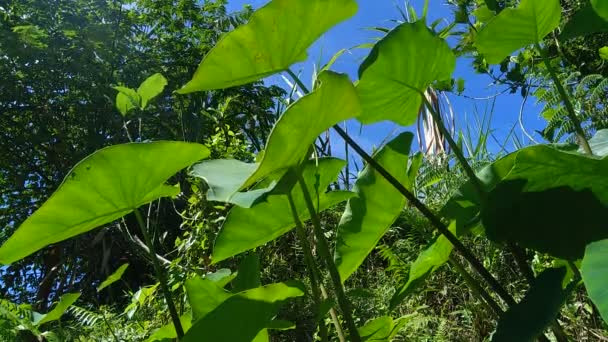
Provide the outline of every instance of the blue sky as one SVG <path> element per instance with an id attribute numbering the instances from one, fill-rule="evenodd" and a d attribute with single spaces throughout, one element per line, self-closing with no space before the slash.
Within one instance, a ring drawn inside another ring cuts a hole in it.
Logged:
<path id="1" fill-rule="evenodd" d="M 374 27 L 393 27 L 392 19 L 399 19 L 400 15 L 396 6 L 404 7 L 403 0 L 358 0 L 359 11 L 353 18 L 334 27 L 310 48 L 308 61 L 295 66 L 293 70 L 302 72 L 301 77 L 305 82 L 310 83 L 314 63 L 325 64 L 336 52 L 343 48 L 350 48 L 368 42 L 380 34 L 367 28 Z M 450 95 L 450 101 L 454 107 L 457 124 L 461 127 L 471 123 L 476 109 L 482 114 L 492 103 L 486 100 L 473 100 L 466 97 L 483 98 L 494 95 L 505 89 L 491 84 L 491 79 L 486 75 L 476 74 L 472 68 L 470 59 L 460 58 L 453 78 L 463 78 L 466 82 L 465 96 Z M 496 138 L 501 141 L 507 136 L 518 119 L 522 98 L 518 93 L 514 95 L 502 95 L 497 98 L 492 123 Z M 379 144 L 390 134 L 408 130 L 415 133 L 415 127 L 397 127 L 389 122 L 363 126 L 354 120 L 348 123 L 351 134 L 368 150 Z M 358 67 L 369 51 L 357 49 L 344 55 L 333 65 L 332 70 L 349 74 L 352 80 L 356 80 Z M 539 108 L 531 98 L 526 105 L 524 124 L 530 133 L 544 128 L 544 121 L 538 116 Z M 443 18 L 449 21 L 452 17 L 451 8 L 442 0 L 430 0 L 429 22 Z M 246 4 L 250 4 L 256 9 L 266 4 L 269 0 L 229 0 L 228 11 L 238 11 Z M 420 14 L 424 0 L 411 0 L 410 2 Z M 265 82 L 285 86 L 284 81 L 279 77 L 275 76 Z M 529 142 L 517 126 L 516 132 L 521 141 Z M 512 150 L 514 145 L 510 144 L 506 147 Z M 491 148 L 496 151 L 498 144 Z M 539 142 L 541 138 L 535 135 Z M 340 139 L 335 136 L 334 141 Z"/>

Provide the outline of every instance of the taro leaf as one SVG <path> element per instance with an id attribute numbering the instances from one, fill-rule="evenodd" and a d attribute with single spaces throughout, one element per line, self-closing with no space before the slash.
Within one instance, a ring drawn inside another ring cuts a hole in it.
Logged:
<path id="1" fill-rule="evenodd" d="M 178 91 L 183 94 L 198 91 L 219 89 L 246 84 L 285 70 L 293 64 L 307 59 L 306 49 L 326 31 L 340 22 L 354 15 L 358 9 L 355 0 L 274 0 L 254 13 L 247 24 L 240 26 L 220 40 L 202 61 L 191 81 Z"/>
<path id="2" fill-rule="evenodd" d="M 514 162 L 508 159 L 495 162 L 492 167 L 498 169 L 505 169 L 503 162 L 512 168 L 504 177 L 500 185 L 490 192 L 486 205 L 482 211 L 482 219 L 488 238 L 498 242 L 514 242 L 566 260 L 575 260 L 583 257 L 585 245 L 608 237 L 608 231 L 605 227 L 605 221 L 608 217 L 608 180 L 605 176 L 608 172 L 608 158 L 601 159 L 580 154 L 564 151 L 541 145 L 526 148 L 515 153 Z"/>
<path id="3" fill-rule="evenodd" d="M 185 284 L 188 300 L 192 309 L 192 321 L 195 322 L 204 317 L 211 312 L 226 300 L 233 295 L 229 292 L 225 291 L 219 284 L 209 279 L 197 277 L 188 279 Z"/>
<path id="4" fill-rule="evenodd" d="M 233 273 L 228 269 L 223 268 L 211 273 L 207 273 L 203 278 L 208 279 L 216 283 L 219 287 L 223 288 L 236 278 L 237 273 Z"/>
<path id="5" fill-rule="evenodd" d="M 604 20 L 593 8 L 591 5 L 587 5 L 576 12 L 566 24 L 559 38 L 563 41 L 580 36 L 584 36 L 599 32 L 608 32 L 608 21 Z"/>
<path id="6" fill-rule="evenodd" d="M 39 326 L 45 323 L 57 320 L 59 320 L 69 307 L 80 297 L 80 293 L 67 293 L 62 296 L 57 304 L 51 311 L 46 314 L 39 316 L 37 320 L 34 323 L 34 325 Z"/>
<path id="7" fill-rule="evenodd" d="M 516 9 L 511 8 L 505 9 L 486 25 L 477 35 L 475 44 L 479 50 L 490 64 L 497 64 L 503 61 L 508 55 L 517 50 L 532 44 L 541 43 L 546 35 L 547 35 L 559 26 L 561 18 L 561 8 L 559 0 L 522 0 Z"/>
<path id="8" fill-rule="evenodd" d="M 235 204 L 242 207 L 249 208 L 263 195 L 272 189 L 272 183 L 268 186 L 245 192 L 238 192 L 239 188 L 255 171 L 258 167 L 258 164 L 247 163 L 236 160 L 219 159 L 204 161 L 193 166 L 191 174 L 204 180 L 207 184 L 209 188 L 207 192 L 207 199 L 211 201 L 215 201 Z"/>
<path id="9" fill-rule="evenodd" d="M 605 322 L 608 322 L 608 240 L 601 240 L 603 241 L 593 242 L 586 247 L 585 254 L 582 262 L 581 273 L 589 296 L 598 309 Z"/>
<path id="10" fill-rule="evenodd" d="M 259 180 L 279 170 L 285 171 L 289 168 L 296 166 L 307 157 L 308 150 L 320 134 L 340 122 L 356 116 L 360 113 L 360 106 L 357 94 L 348 76 L 327 71 L 320 74 L 318 79 L 321 83 L 317 89 L 296 102 L 283 114 L 274 127 L 269 137 L 263 157 L 256 171 L 242 184 L 241 189 L 247 188 Z"/>
<path id="11" fill-rule="evenodd" d="M 608 156 L 608 129 L 604 129 L 598 131 L 593 138 L 588 141 L 590 145 L 594 154 L 601 157 L 605 157 Z M 582 148 L 579 152 L 583 153 Z"/>
<path id="12" fill-rule="evenodd" d="M 118 91 L 116 98 L 116 107 L 124 118 L 132 109 L 140 108 L 140 97 L 135 90 L 126 87 L 118 86 L 113 88 Z"/>
<path id="13" fill-rule="evenodd" d="M 357 195 L 349 200 L 338 227 L 335 255 L 335 259 L 341 279 L 344 283 L 349 276 L 353 274 L 402 212 L 406 203 L 405 197 L 397 190 L 373 168 L 368 165 L 361 173 L 356 182 L 353 190 Z M 413 134 L 408 132 L 401 134 L 385 146 L 373 158 L 407 188 L 411 189 L 412 185 L 407 173 L 407 165 Z"/>
<path id="14" fill-rule="evenodd" d="M 420 254 L 410 268 L 407 283 L 397 290 L 391 299 L 390 304 L 390 308 L 391 310 L 401 303 L 401 301 L 423 282 L 429 275 L 448 261 L 453 248 L 452 244 L 447 239 L 444 235 L 440 235 L 431 243 L 429 247 Z M 456 229 L 454 221 L 448 229 L 454 233 Z"/>
<path id="15" fill-rule="evenodd" d="M 449 79 L 455 67 L 455 57 L 447 43 L 442 39 L 436 36 L 428 29 L 423 21 L 412 23 L 405 23 L 398 26 L 377 43 L 359 69 L 359 76 L 360 80 L 357 86 L 357 90 L 360 96 L 363 112 L 357 119 L 362 123 L 367 124 L 385 120 L 389 120 L 405 126 L 414 124 L 423 101 L 422 94 L 434 81 Z"/>
<path id="16" fill-rule="evenodd" d="M 272 319 L 287 299 L 304 295 L 303 284 L 295 282 L 284 282 L 260 287 L 238 293 L 225 300 L 212 311 L 195 322 L 182 341 L 187 342 L 192 341 L 241 342 L 249 342 L 255 339 L 261 331 L 271 324 Z"/>
<path id="17" fill-rule="evenodd" d="M 141 84 L 137 90 L 137 94 L 139 95 L 141 102 L 141 108 L 144 109 L 146 108 L 150 100 L 161 94 L 167 84 L 167 80 L 163 76 L 162 74 L 158 73 L 149 77 L 143 82 Z"/>
<path id="18" fill-rule="evenodd" d="M 521 302 L 509 308 L 507 312 L 501 317 L 498 323 L 497 328 L 492 337 L 491 342 L 512 341 L 534 341 L 556 317 L 567 298 L 570 291 L 562 288 L 562 281 L 567 272 L 565 268 L 555 268 L 546 270 L 539 275 L 525 295 Z"/>
<path id="19" fill-rule="evenodd" d="M 111 146 L 97 151 L 78 163 L 51 197 L 19 227 L 0 249 L 0 264 L 9 264 L 27 256 L 50 244 L 62 241 L 91 230 L 128 214 L 142 205 L 162 197 L 175 196 L 180 192 L 177 187 L 162 184 L 180 170 L 208 156 L 210 151 L 204 146 L 192 143 L 160 141 L 149 143 L 134 143 Z"/>
<path id="20" fill-rule="evenodd" d="M 250 208 L 232 207 L 215 242 L 213 253 L 212 262 L 216 263 L 245 251 L 250 250 L 273 240 L 283 235 L 295 227 L 287 196 L 281 193 L 276 195 L 273 190 L 264 201 L 256 204 Z M 323 158 L 318 160 L 318 169 L 314 160 L 309 161 L 304 165 L 303 176 L 311 194 L 317 194 L 314 185 L 317 181 L 316 176 L 321 175 L 318 181 L 319 189 L 326 189 L 328 185 L 335 181 L 336 177 L 345 164 L 343 160 L 332 158 Z M 335 191 L 319 194 L 318 199 L 320 204 L 319 211 L 325 210 L 351 197 L 355 193 L 344 191 Z M 295 186 L 292 191 L 292 195 L 301 220 L 305 220 L 310 217 L 300 188 Z"/>
<path id="21" fill-rule="evenodd" d="M 237 275 L 238 276 L 234 279 L 232 291 L 234 292 L 239 292 L 259 287 L 261 286 L 260 271 L 260 261 L 258 255 L 253 253 L 245 257 L 240 263 Z"/>
<path id="22" fill-rule="evenodd" d="M 156 330 L 147 340 L 148 342 L 161 341 L 168 339 L 176 339 L 177 335 L 174 324 L 171 322 Z M 183 315 L 180 318 L 181 325 L 184 331 L 186 332 L 191 328 L 192 324 L 192 316 L 191 312 L 188 312 Z"/>
<path id="23" fill-rule="evenodd" d="M 394 321 L 390 316 L 383 316 L 367 322 L 363 327 L 358 328 L 362 341 L 373 342 L 391 342 L 397 334 L 406 323 L 411 316 L 404 316 Z"/>
<path id="24" fill-rule="evenodd" d="M 126 263 L 122 265 L 116 270 L 116 271 L 109 276 L 98 286 L 97 291 L 98 292 L 109 286 L 119 280 L 120 280 L 125 271 L 129 265 L 130 264 Z"/>
<path id="25" fill-rule="evenodd" d="M 605 0 L 591 0 L 591 3 L 595 11 L 603 18 L 608 21 L 608 2 Z"/>

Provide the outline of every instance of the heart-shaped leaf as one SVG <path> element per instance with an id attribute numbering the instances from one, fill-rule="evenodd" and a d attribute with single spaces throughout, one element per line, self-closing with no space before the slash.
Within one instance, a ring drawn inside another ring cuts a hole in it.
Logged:
<path id="1" fill-rule="evenodd" d="M 522 0 L 516 9 L 511 8 L 505 9 L 486 25 L 477 35 L 475 44 L 479 50 L 490 64 L 498 64 L 511 53 L 526 46 L 533 44 L 541 43 L 545 37 L 559 26 L 561 18 L 561 8 L 559 0 Z"/>
<path id="2" fill-rule="evenodd" d="M 69 173 L 63 182 L 51 197 L 22 224 L 0 249 L 0 264 L 9 264 L 25 257 L 48 245 L 65 240 L 111 222 L 156 199 L 177 195 L 180 191 L 176 187 L 163 185 L 169 178 L 182 169 L 208 156 L 210 151 L 204 146 L 192 143 L 160 141 L 149 143 L 134 143 L 112 146 L 96 151 L 77 164 Z"/>
<path id="3" fill-rule="evenodd" d="M 235 207 L 231 209 L 215 242 L 213 253 L 212 262 L 217 263 L 230 257 L 272 241 L 293 229 L 295 225 L 287 196 L 279 186 L 272 192 L 263 201 L 255 204 L 250 208 Z M 329 184 L 335 181 L 338 174 L 345 164 L 343 160 L 332 158 L 323 158 L 318 160 L 318 167 L 315 159 L 307 162 L 303 171 L 303 176 L 315 201 L 318 199 L 319 211 L 325 210 L 351 197 L 355 193 L 344 191 L 336 191 L 325 193 L 320 193 L 316 197 L 317 189 L 312 185 L 319 184 L 318 189 L 325 190 Z M 291 190 L 293 198 L 301 220 L 304 221 L 310 217 L 300 188 L 296 186 Z"/>
<path id="4" fill-rule="evenodd" d="M 447 43 L 442 39 L 436 36 L 428 29 L 423 21 L 412 23 L 403 23 L 390 32 L 374 46 L 370 54 L 360 67 L 359 72 L 360 79 L 357 88 L 361 101 L 363 112 L 357 119 L 365 124 L 386 120 L 390 120 L 399 124 L 406 126 L 414 123 L 423 101 L 422 94 L 434 81 L 450 79 L 455 66 L 456 59 Z"/>
<path id="5" fill-rule="evenodd" d="M 368 165 L 361 173 L 356 182 L 353 190 L 357 195 L 349 200 L 344 213 L 339 223 L 335 254 L 335 259 L 342 282 L 346 280 L 361 264 L 401 213 L 406 203 L 405 197 L 397 190 L 373 168 Z M 412 179 L 408 178 L 407 166 L 411 144 L 413 140 L 413 134 L 408 132 L 401 134 L 379 150 L 374 159 L 398 180 L 402 184 L 408 188 L 412 187 Z"/>
<path id="6" fill-rule="evenodd" d="M 602 240 L 589 244 L 586 248 L 584 257 L 582 262 L 581 273 L 589 296 L 597 307 L 605 322 L 608 322 L 608 240 Z"/>
<path id="7" fill-rule="evenodd" d="M 240 26 L 220 40 L 202 61 L 191 81 L 177 92 L 184 94 L 199 91 L 219 89 L 246 84 L 285 70 L 294 63 L 306 60 L 308 47 L 330 28 L 355 14 L 358 6 L 354 0 L 273 0 L 253 14 L 248 23 Z"/>
<path id="8" fill-rule="evenodd" d="M 245 189 L 271 174 L 280 170 L 286 172 L 288 168 L 299 165 L 308 155 L 308 150 L 320 134 L 338 123 L 358 115 L 360 111 L 359 99 L 352 84 L 346 75 L 326 71 L 319 75 L 320 86 L 313 92 L 299 100 L 290 107 L 286 111 L 276 123 L 269 137 L 263 157 L 257 169 L 240 188 Z M 280 177 L 283 174 L 276 174 Z"/>

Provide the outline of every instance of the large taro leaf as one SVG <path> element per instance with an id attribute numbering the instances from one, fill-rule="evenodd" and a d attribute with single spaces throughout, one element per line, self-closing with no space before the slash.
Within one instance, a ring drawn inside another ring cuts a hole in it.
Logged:
<path id="1" fill-rule="evenodd" d="M 445 236 L 439 236 L 421 253 L 410 267 L 407 282 L 396 291 L 390 301 L 390 308 L 393 309 L 403 301 L 403 299 L 424 282 L 427 277 L 437 269 L 445 264 L 449 259 L 453 246 Z M 456 231 L 454 220 L 448 229 L 453 233 Z"/>
<path id="2" fill-rule="evenodd" d="M 604 321 L 608 323 L 608 239 L 598 241 L 590 244 L 586 247 L 585 254 L 582 262 L 581 273 L 589 296 L 597 307 Z"/>
<path id="3" fill-rule="evenodd" d="M 201 62 L 192 80 L 178 92 L 185 93 L 226 88 L 246 84 L 285 70 L 294 63 L 306 60 L 308 47 L 330 28 L 355 14 L 357 10 L 357 3 L 353 0 L 273 0 L 253 14 L 248 23 L 240 26 L 220 40 Z"/>
<path id="4" fill-rule="evenodd" d="M 477 35 L 475 43 L 478 49 L 485 57 L 490 64 L 495 64 L 499 63 L 510 54 L 519 49 L 532 44 L 541 43 L 546 36 L 559 26 L 561 18 L 561 8 L 559 0 L 522 0 L 517 8 L 509 8 L 502 11 L 481 30 Z"/>
<path id="5" fill-rule="evenodd" d="M 526 247 L 564 259 L 575 260 L 583 256 L 585 246 L 594 241 L 608 238 L 608 228 L 605 223 L 608 219 L 608 180 L 605 176 L 608 172 L 608 158 L 601 159 L 580 154 L 557 150 L 548 146 L 534 146 L 516 152 L 514 163 L 506 159 L 507 164 L 512 165 L 511 170 L 489 194 L 487 202 L 482 211 L 482 221 L 489 239 L 498 242 L 514 242 Z M 498 160 L 493 166 L 500 169 L 504 160 Z"/>
<path id="6" fill-rule="evenodd" d="M 182 341 L 204 341 L 249 342 L 257 338 L 262 331 L 271 324 L 272 319 L 277 313 L 283 303 L 288 299 L 304 295 L 303 284 L 295 282 L 287 282 L 268 285 L 248 290 L 231 295 L 202 317 L 194 322 Z M 197 303 L 190 300 L 193 310 Z"/>
<path id="7" fill-rule="evenodd" d="M 577 37 L 600 32 L 608 32 L 608 21 L 604 19 L 593 8 L 590 4 L 584 7 L 575 13 L 572 17 L 566 24 L 560 35 L 560 40 L 566 40 Z"/>
<path id="8" fill-rule="evenodd" d="M 501 317 L 498 323 L 497 328 L 492 337 L 491 342 L 514 341 L 523 342 L 530 341 L 534 341 L 556 317 L 567 298 L 570 291 L 562 288 L 562 282 L 567 273 L 565 268 L 546 270 L 540 274 L 527 292 L 523 300 L 514 306 L 510 307 L 506 313 Z"/>
<path id="9" fill-rule="evenodd" d="M 235 207 L 231 209 L 215 242 L 212 259 L 214 264 L 230 257 L 259 246 L 278 238 L 292 229 L 295 225 L 287 197 L 279 185 L 277 188 L 268 194 L 264 201 L 255 204 L 250 208 Z M 305 165 L 303 172 L 303 176 L 316 205 L 318 199 L 318 210 L 323 211 L 351 197 L 355 193 L 344 191 L 336 191 L 325 193 L 327 186 L 335 181 L 338 174 L 345 164 L 343 160 L 332 158 L 323 158 L 318 160 L 318 167 L 315 160 L 308 161 Z M 306 220 L 310 217 L 300 188 L 296 186 L 292 190 L 292 195 L 301 220 Z"/>
<path id="10" fill-rule="evenodd" d="M 77 164 L 70 172 L 60 186 L 50 198 L 22 224 L 0 249 L 0 264 L 9 264 L 27 256 L 50 244 L 62 241 L 118 219 L 143 205 L 161 197 L 176 196 L 180 190 L 176 187 L 164 185 L 167 180 L 180 170 L 209 155 L 209 149 L 198 144 L 179 142 L 160 141 L 148 143 L 134 143 L 111 146 L 95 152 Z"/>
<path id="11" fill-rule="evenodd" d="M 428 29 L 423 21 L 412 23 L 405 23 L 398 26 L 377 43 L 359 69 L 360 80 L 357 87 L 363 110 L 362 114 L 357 119 L 361 122 L 366 124 L 385 120 L 389 120 L 405 126 L 414 124 L 423 101 L 422 94 L 434 81 L 450 79 L 455 66 L 455 57 L 447 43 L 442 39 L 436 36 Z"/>
<path id="12" fill-rule="evenodd" d="M 306 158 L 310 147 L 320 134 L 340 122 L 356 116 L 360 113 L 360 103 L 354 87 L 346 75 L 326 71 L 319 75 L 320 86 L 313 92 L 303 97 L 288 108 L 275 125 L 269 137 L 263 157 L 257 169 L 241 187 L 241 189 L 249 187 L 259 180 L 280 170 L 286 171 L 288 168 L 296 166 Z"/>
<path id="13" fill-rule="evenodd" d="M 335 256 L 335 260 L 342 282 L 346 280 L 357 269 L 398 217 L 402 211 L 406 203 L 405 197 L 397 190 L 373 168 L 368 165 L 360 174 L 353 189 L 356 195 L 348 201 L 345 211 L 340 221 L 338 228 Z M 411 189 L 412 183 L 407 173 L 407 167 L 410 149 L 414 134 L 408 133 L 403 133 L 384 146 L 373 158 L 398 180 L 403 185 Z"/>
<path id="14" fill-rule="evenodd" d="M 219 159 L 215 160 L 207 160 L 193 166 L 191 174 L 204 180 L 207 184 L 209 188 L 207 192 L 207 200 L 230 203 L 243 207 L 249 208 L 263 195 L 272 189 L 273 184 L 268 184 L 268 187 L 259 187 L 253 190 L 245 192 L 238 192 L 240 188 L 246 181 L 258 168 L 258 164 L 246 163 L 241 161 L 230 159 Z"/>
<path id="15" fill-rule="evenodd" d="M 591 0 L 591 3 L 595 11 L 603 18 L 608 21 L 608 2 L 605 0 Z"/>

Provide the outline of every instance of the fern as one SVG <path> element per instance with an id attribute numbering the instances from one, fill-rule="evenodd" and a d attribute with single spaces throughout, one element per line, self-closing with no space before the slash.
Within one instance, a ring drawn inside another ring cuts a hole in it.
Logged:
<path id="1" fill-rule="evenodd" d="M 92 326 L 96 325 L 99 321 L 103 320 L 103 315 L 98 313 L 93 312 L 83 308 L 73 305 L 68 308 L 68 312 L 70 312 L 76 319 L 77 323 L 83 326 Z"/>

